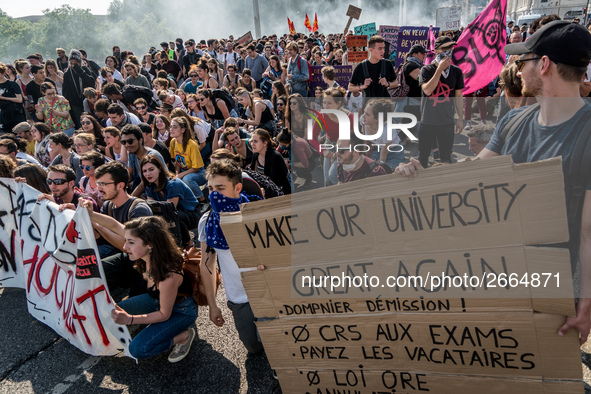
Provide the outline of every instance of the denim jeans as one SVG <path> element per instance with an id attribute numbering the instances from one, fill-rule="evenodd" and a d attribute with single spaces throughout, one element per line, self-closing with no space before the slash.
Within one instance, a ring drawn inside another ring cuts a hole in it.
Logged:
<path id="1" fill-rule="evenodd" d="M 205 185 L 207 182 L 205 175 L 205 169 L 203 166 L 198 172 L 185 175 L 182 180 L 193 192 L 196 198 L 202 197 L 203 193 L 200 186 Z"/>
<path id="2" fill-rule="evenodd" d="M 324 182 L 325 186 L 336 185 L 338 184 L 338 175 L 337 166 L 338 164 L 336 158 L 331 164 L 331 159 L 325 157 L 323 158 L 324 162 L 323 169 L 324 178 Z"/>
<path id="3" fill-rule="evenodd" d="M 187 329 L 194 324 L 198 314 L 198 306 L 192 297 L 188 297 L 183 301 L 174 305 L 172 312 L 168 320 L 162 322 L 150 324 L 137 335 L 133 339 L 129 345 L 129 352 L 134 358 L 143 359 L 156 356 L 167 351 L 173 347 L 173 338 Z M 160 306 L 159 301 L 146 294 L 131 297 L 117 304 L 128 313 L 132 315 L 147 314 L 160 310 Z"/>
<path id="4" fill-rule="evenodd" d="M 63 131 L 68 137 L 72 137 L 75 130 L 75 128 L 71 127 L 73 128 L 66 129 L 68 130 L 63 130 Z"/>
<path id="5" fill-rule="evenodd" d="M 402 150 L 399 152 L 391 152 L 389 151 L 387 156 L 385 162 L 390 168 L 394 170 L 400 163 L 404 163 L 404 148 L 400 146 L 392 146 L 391 150 L 397 150 L 395 151 Z M 374 160 L 380 160 L 380 153 L 376 150 L 372 152 L 371 159 Z M 383 147 L 382 147 L 382 149 L 388 149 Z"/>

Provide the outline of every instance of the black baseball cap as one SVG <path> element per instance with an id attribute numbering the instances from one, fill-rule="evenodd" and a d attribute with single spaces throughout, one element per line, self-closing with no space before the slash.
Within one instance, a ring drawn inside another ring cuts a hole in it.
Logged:
<path id="1" fill-rule="evenodd" d="M 439 37 L 435 40 L 434 49 L 443 49 L 444 47 L 448 47 L 453 46 L 458 44 L 449 37 L 445 35 Z"/>
<path id="2" fill-rule="evenodd" d="M 505 53 L 509 55 L 520 55 L 528 53 L 534 53 L 540 56 L 547 56 L 555 63 L 565 64 L 576 67 L 587 67 L 591 60 L 591 34 L 582 26 L 571 22 L 560 20 L 556 20 L 545 25 L 537 31 L 525 42 L 506 45 L 505 49 Z"/>
<path id="3" fill-rule="evenodd" d="M 412 46 L 409 52 L 409 55 L 418 53 L 422 53 L 424 54 L 429 53 L 422 45 L 416 44 Z"/>

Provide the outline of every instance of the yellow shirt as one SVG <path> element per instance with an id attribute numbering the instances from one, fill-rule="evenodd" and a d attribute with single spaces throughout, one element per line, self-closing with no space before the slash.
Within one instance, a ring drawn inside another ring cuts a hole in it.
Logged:
<path id="1" fill-rule="evenodd" d="M 195 141 L 191 139 L 188 142 L 185 150 L 183 150 L 183 145 L 174 138 L 170 141 L 170 152 L 171 156 L 179 165 L 182 171 L 185 171 L 192 168 L 199 169 L 204 167 L 203 160 L 200 153 L 199 147 Z"/>
<path id="2" fill-rule="evenodd" d="M 30 155 L 34 155 L 35 153 L 35 140 L 31 140 L 33 141 L 28 142 L 26 146 L 26 153 Z"/>

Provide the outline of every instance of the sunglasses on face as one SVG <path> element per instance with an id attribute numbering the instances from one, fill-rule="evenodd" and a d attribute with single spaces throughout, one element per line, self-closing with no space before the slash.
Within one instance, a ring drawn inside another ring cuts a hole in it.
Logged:
<path id="1" fill-rule="evenodd" d="M 515 61 L 515 63 L 517 66 L 518 71 L 521 72 L 525 65 L 525 62 L 533 60 L 538 60 L 542 58 L 540 57 L 534 57 L 532 58 L 520 59 Z"/>
<path id="2" fill-rule="evenodd" d="M 65 184 L 68 181 L 65 179 L 47 179 L 46 182 L 48 186 L 51 186 L 52 184 L 59 185 L 57 186 Z"/>
<path id="3" fill-rule="evenodd" d="M 191 78 L 197 78 L 198 76 L 199 75 L 193 74 L 188 76 Z"/>
<path id="4" fill-rule="evenodd" d="M 137 108 L 136 106 L 137 110 L 143 110 L 147 108 L 144 106 L 137 106 Z"/>
<path id="5" fill-rule="evenodd" d="M 89 125 L 93 123 L 90 121 L 82 121 L 81 124 L 84 125 Z"/>
<path id="6" fill-rule="evenodd" d="M 132 139 L 122 140 L 119 142 L 123 145 L 131 145 L 137 140 L 133 138 Z"/>
<path id="7" fill-rule="evenodd" d="M 81 165 L 79 166 L 81 170 L 84 170 L 89 171 L 95 168 L 95 166 Z"/>

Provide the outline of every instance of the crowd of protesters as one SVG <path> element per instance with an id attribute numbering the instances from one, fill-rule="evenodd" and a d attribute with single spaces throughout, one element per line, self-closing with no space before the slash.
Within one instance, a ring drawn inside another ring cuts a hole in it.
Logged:
<path id="1" fill-rule="evenodd" d="M 470 151 L 482 158 L 493 153 L 518 155 L 514 150 L 505 150 L 490 120 L 496 114 L 501 124 L 519 108 L 533 105 L 543 89 L 525 72 L 537 66 L 546 78 L 564 79 L 578 87 L 575 107 L 589 116 L 591 108 L 580 99 L 591 92 L 588 74 L 591 35 L 582 26 L 573 27 L 552 16 L 537 19 L 524 44 L 520 27 L 509 28 L 508 42 L 527 48 L 507 52 L 507 62 L 502 73 L 469 97 L 463 97 L 464 75 L 450 60 L 460 32 L 443 32 L 434 43 L 434 61 L 425 65 L 428 49 L 415 44 L 398 71 L 385 54 L 386 42 L 378 35 L 368 39 L 368 60 L 355 65 L 349 83 L 341 87 L 335 79 L 335 66 L 348 65 L 345 34 L 273 35 L 240 46 L 233 38 L 200 40 L 178 38 L 138 55 L 115 47 L 102 63 L 88 59 L 85 50 L 57 48 L 55 62 L 36 53 L 7 65 L 0 63 L 0 177 L 15 177 L 40 190 L 42 197 L 60 204 L 60 210 L 83 206 L 90 211 L 108 286 L 129 288 L 131 298 L 119 303 L 112 316 L 119 324 L 149 323 L 157 339 L 150 342 L 150 333 L 136 336 L 129 351 L 138 358 L 150 357 L 173 348 L 168 360 L 178 362 L 186 355 L 195 336 L 194 319 L 198 309 L 187 293 L 188 281 L 180 268 L 179 248 L 200 247 L 203 254 L 202 273 L 206 286 L 210 317 L 216 326 L 225 324 L 215 300 L 215 261 L 219 262 L 228 300 L 241 341 L 252 354 L 262 351 L 248 299 L 241 282 L 240 271 L 218 226 L 220 212 L 239 210 L 239 204 L 393 172 L 413 176 L 434 162 L 451 163 L 455 134 L 466 132 Z M 352 127 L 368 137 L 385 130 L 386 113 L 403 112 L 414 114 L 420 122 L 408 132 L 363 139 L 353 133 L 350 140 L 339 139 L 340 116 L 326 113 L 323 126 L 310 121 L 310 110 L 340 110 Z M 174 211 L 180 223 L 178 238 L 169 237 L 161 220 L 149 219 L 157 209 Z M 543 41 L 556 30 L 574 37 L 565 56 L 560 43 Z M 310 92 L 310 65 L 322 66 L 323 85 Z M 411 142 L 410 131 L 418 137 L 418 160 L 405 156 L 405 146 Z M 586 340 L 589 324 L 589 304 L 584 304 L 587 321 L 586 330 L 581 320 L 572 323 Z M 574 232 L 588 236 L 590 218 L 584 216 L 581 229 Z M 473 120 L 472 101 L 478 103 L 479 121 Z M 350 148 L 357 145 L 369 146 L 364 152 Z M 409 88 L 400 95 L 401 80 Z M 589 213 L 590 198 L 585 197 L 585 210 Z M 586 250 L 579 258 L 591 258 Z"/>

